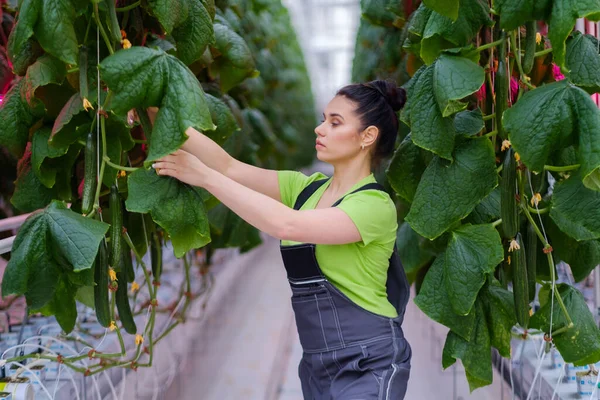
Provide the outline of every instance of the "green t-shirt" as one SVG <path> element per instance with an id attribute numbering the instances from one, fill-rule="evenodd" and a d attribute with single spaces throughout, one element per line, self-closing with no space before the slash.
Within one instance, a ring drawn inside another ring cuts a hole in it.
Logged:
<path id="1" fill-rule="evenodd" d="M 362 241 L 343 245 L 316 245 L 316 257 L 323 273 L 332 284 L 358 305 L 373 313 L 392 318 L 397 316 L 397 311 L 387 298 L 386 290 L 387 272 L 397 233 L 397 215 L 395 205 L 388 194 L 379 190 L 365 190 L 354 194 L 347 195 L 337 207 L 345 212 L 351 218 L 361 235 Z M 278 171 L 280 193 L 283 204 L 292 207 L 301 191 L 311 183 L 328 177 L 320 172 L 309 176 L 296 171 Z M 301 210 L 314 209 L 331 182 L 331 178 L 306 201 Z M 376 182 L 372 173 L 352 187 L 347 194 L 368 183 Z M 298 244 L 292 241 L 281 241 L 284 246 Z"/>

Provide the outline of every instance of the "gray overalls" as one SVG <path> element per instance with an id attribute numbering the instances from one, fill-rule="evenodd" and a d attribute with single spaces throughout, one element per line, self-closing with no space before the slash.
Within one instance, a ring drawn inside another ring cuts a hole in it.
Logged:
<path id="1" fill-rule="evenodd" d="M 409 294 L 409 286 L 395 246 L 388 271 L 387 290 L 388 298 L 398 311 L 398 317 L 390 318 L 375 314 L 360 307 L 329 282 L 320 269 L 315 254 L 315 244 L 304 244 L 280 247 L 292 292 L 292 304 L 303 353 L 299 370 L 304 400 L 400 400 L 404 398 L 410 371 L 411 348 L 405 339 L 401 327 Z M 298 210 L 315 191 L 324 183 L 327 179 L 317 181 L 306 187 L 298 197 L 294 209 Z M 380 184 L 370 183 L 353 192 L 370 189 L 384 190 Z M 343 198 L 332 206 L 337 206 Z"/>

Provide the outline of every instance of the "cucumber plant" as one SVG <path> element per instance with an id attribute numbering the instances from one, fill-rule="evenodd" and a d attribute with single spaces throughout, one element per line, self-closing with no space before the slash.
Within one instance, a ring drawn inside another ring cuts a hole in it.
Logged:
<path id="1" fill-rule="evenodd" d="M 46 0 L 2 1 L 3 23 L 0 38 L 0 76 L 3 99 L 0 109 L 0 162 L 17 171 L 14 186 L 2 191 L 12 208 L 1 215 L 33 212 L 18 232 L 2 282 L 2 294 L 25 295 L 30 311 L 55 316 L 66 334 L 73 330 L 77 319 L 76 299 L 95 309 L 98 322 L 119 337 L 122 352 L 114 357 L 105 355 L 86 371 L 80 371 L 67 356 L 61 361 L 80 372 L 93 375 L 111 367 L 152 365 L 152 347 L 182 321 L 193 297 L 190 269 L 198 250 L 211 255 L 216 248 L 239 247 L 244 252 L 260 244 L 259 232 L 218 203 L 208 192 L 158 175 L 148 166 L 155 160 L 178 149 L 187 140 L 186 129 L 192 127 L 211 137 L 236 158 L 266 168 L 295 169 L 312 162 L 313 129 L 316 121 L 307 70 L 289 16 L 280 0 L 226 1 L 202 0 L 53 0 L 51 9 Z M 164 246 L 169 241 L 177 258 L 183 259 L 185 278 L 174 305 L 158 305 Z M 159 336 L 153 329 L 157 312 L 174 313 L 173 323 Z M 121 330 L 136 336 L 138 351 L 127 363 Z M 147 326 L 136 326 L 135 315 L 149 314 Z M 149 122 L 148 107 L 160 107 L 153 124 Z M 138 299 L 139 288 L 143 286 L 147 302 Z M 12 174 L 2 172 L 2 189 Z M 140 357 L 142 343 L 147 343 L 144 362 Z M 152 265 L 146 266 L 143 257 L 149 251 Z M 252 122 L 243 116 L 252 112 Z M 4 163 L 7 158 L 19 164 Z"/>
<path id="2" fill-rule="evenodd" d="M 529 332 L 545 333 L 567 362 L 583 365 L 600 361 L 600 331 L 580 292 L 574 286 L 556 283 L 555 262 L 567 262 L 576 282 L 585 278 L 600 262 L 600 153 L 592 149 L 600 148 L 600 111 L 589 95 L 600 92 L 600 69 L 589 72 L 589 65 L 600 65 L 600 47 L 597 38 L 573 30 L 577 18 L 600 19 L 600 1 L 580 3 L 549 1 L 540 6 L 508 0 L 362 1 L 362 20 L 357 36 L 353 72 L 356 79 L 392 78 L 405 86 L 408 101 L 401 113 L 400 143 L 385 172 L 387 180 L 397 195 L 399 221 L 398 248 L 408 274 L 419 291 L 414 301 L 428 317 L 450 328 L 443 351 L 442 363 L 445 368 L 461 358 L 471 390 L 492 383 L 491 347 L 495 347 L 502 356 L 510 358 L 510 341 L 515 333 L 526 338 Z M 386 41 L 399 34 L 399 45 L 388 46 Z M 530 316 L 532 301 L 537 298 L 540 307 Z"/>

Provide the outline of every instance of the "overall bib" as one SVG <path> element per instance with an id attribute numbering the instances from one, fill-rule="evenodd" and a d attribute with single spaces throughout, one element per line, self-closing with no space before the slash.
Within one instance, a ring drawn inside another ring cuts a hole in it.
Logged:
<path id="1" fill-rule="evenodd" d="M 409 286 L 395 246 L 390 261 L 386 286 L 388 299 L 398 311 L 398 317 L 390 318 L 373 313 L 356 304 L 326 279 L 320 268 L 315 256 L 315 244 L 303 244 L 280 247 L 283 260 L 292 292 L 291 300 L 303 353 L 299 370 L 304 400 L 400 400 L 404 398 L 410 371 L 411 348 L 405 339 L 401 327 L 407 302 L 409 298 Z M 328 180 L 317 181 L 306 187 L 298 197 L 294 209 L 298 210 L 317 189 Z M 380 184 L 370 183 L 353 192 L 370 189 L 384 190 Z M 343 198 L 332 206 L 337 206 Z"/>

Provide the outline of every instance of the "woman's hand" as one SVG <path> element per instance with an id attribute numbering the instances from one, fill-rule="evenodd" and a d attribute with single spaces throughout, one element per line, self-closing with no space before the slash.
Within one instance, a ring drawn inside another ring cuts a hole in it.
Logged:
<path id="1" fill-rule="evenodd" d="M 204 187 L 211 173 L 215 172 L 195 156 L 183 150 L 177 150 L 177 151 L 156 161 L 152 166 L 156 171 L 158 175 L 169 176 L 173 177 L 185 183 L 195 186 Z"/>

